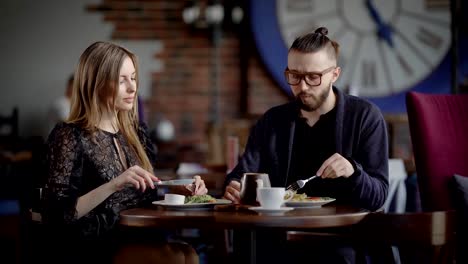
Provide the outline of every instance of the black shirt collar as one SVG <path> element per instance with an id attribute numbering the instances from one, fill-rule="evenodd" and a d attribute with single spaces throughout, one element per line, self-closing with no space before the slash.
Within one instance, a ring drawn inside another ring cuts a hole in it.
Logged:
<path id="1" fill-rule="evenodd" d="M 333 109 L 328 112 L 324 114 L 320 115 L 319 120 L 328 120 L 336 116 L 337 109 L 336 105 Z M 305 122 L 307 121 L 306 116 L 305 118 L 302 114 L 302 111 L 298 111 L 298 114 L 296 119 L 297 121 L 301 121 Z"/>

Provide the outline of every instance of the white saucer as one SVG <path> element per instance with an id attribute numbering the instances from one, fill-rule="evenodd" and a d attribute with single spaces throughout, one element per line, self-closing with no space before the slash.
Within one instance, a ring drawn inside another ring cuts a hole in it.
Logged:
<path id="1" fill-rule="evenodd" d="M 336 200 L 337 199 L 332 198 L 324 197 L 326 198 L 317 197 L 317 200 L 294 201 L 289 201 L 284 204 L 289 207 L 300 208 L 320 208 L 324 205 L 332 202 Z"/>
<path id="2" fill-rule="evenodd" d="M 228 200 L 224 199 L 216 199 L 216 202 L 200 203 L 179 204 L 169 204 L 165 203 L 165 200 L 153 201 L 152 204 L 161 206 L 167 209 L 172 210 L 200 210 L 213 209 L 215 205 L 220 205 L 231 204 L 232 202 Z"/>
<path id="3" fill-rule="evenodd" d="M 262 214 L 275 215 L 279 215 L 285 213 L 285 212 L 293 210 L 295 208 L 289 207 L 283 207 L 276 209 L 271 209 L 260 207 L 250 207 L 247 209 L 255 211 L 258 213 Z"/>

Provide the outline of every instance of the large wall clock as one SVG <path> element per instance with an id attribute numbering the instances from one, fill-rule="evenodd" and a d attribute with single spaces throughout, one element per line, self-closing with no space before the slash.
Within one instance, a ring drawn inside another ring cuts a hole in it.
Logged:
<path id="1" fill-rule="evenodd" d="M 451 33 L 450 28 L 451 18 L 449 1 L 419 0 L 278 0 L 252 0 L 251 5 L 251 19 L 254 38 L 260 54 L 269 71 L 282 89 L 291 96 L 290 88 L 284 80 L 283 73 L 287 59 L 287 50 L 295 37 L 310 32 L 321 26 L 326 26 L 329 30 L 329 36 L 340 44 L 341 50 L 339 64 L 342 68 L 342 74 L 336 86 L 340 88 L 348 88 L 352 91 L 375 102 L 385 112 L 405 112 L 404 96 L 407 91 L 412 90 L 437 93 L 450 93 L 450 57 Z M 467 57 L 463 52 L 461 60 L 464 65 Z"/>

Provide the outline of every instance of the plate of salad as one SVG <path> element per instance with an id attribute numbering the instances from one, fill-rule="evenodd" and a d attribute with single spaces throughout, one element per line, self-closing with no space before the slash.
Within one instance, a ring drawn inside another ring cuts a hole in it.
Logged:
<path id="1" fill-rule="evenodd" d="M 322 206 L 323 205 L 327 204 L 336 200 L 335 198 L 327 197 L 310 197 L 305 194 L 293 194 L 293 196 L 289 201 L 285 202 L 286 207 L 303 208 L 318 208 Z"/>
<path id="2" fill-rule="evenodd" d="M 223 199 L 217 199 L 207 194 L 205 195 L 186 196 L 184 204 L 167 204 L 164 200 L 154 201 L 153 200 L 152 204 L 160 206 L 166 209 L 175 210 L 208 210 L 214 208 L 215 205 L 224 205 L 233 203 L 229 200 Z"/>

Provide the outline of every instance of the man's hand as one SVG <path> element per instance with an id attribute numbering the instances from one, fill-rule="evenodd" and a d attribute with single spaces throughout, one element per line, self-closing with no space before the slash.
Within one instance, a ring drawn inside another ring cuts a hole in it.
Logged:
<path id="1" fill-rule="evenodd" d="M 231 200 L 232 202 L 237 204 L 240 203 L 240 190 L 241 186 L 239 182 L 235 180 L 232 180 L 226 188 L 223 198 L 226 199 Z"/>
<path id="2" fill-rule="evenodd" d="M 351 163 L 345 158 L 339 154 L 335 153 L 329 158 L 325 161 L 316 173 L 319 177 L 324 178 L 333 178 L 344 177 L 348 178 L 354 173 L 354 169 Z"/>

